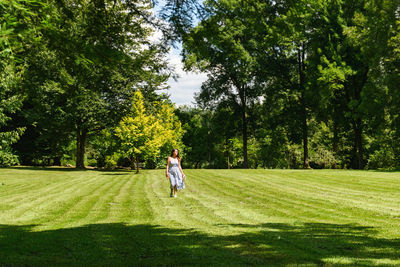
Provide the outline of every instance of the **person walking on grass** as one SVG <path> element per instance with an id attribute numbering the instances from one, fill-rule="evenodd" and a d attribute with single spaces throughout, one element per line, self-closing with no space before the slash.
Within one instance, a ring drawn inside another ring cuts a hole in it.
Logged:
<path id="1" fill-rule="evenodd" d="M 168 181 L 168 178 L 170 182 L 171 194 L 170 192 L 170 197 L 177 197 L 177 191 L 182 189 L 185 188 L 184 179 L 185 181 L 186 177 L 181 167 L 181 160 L 179 156 L 179 150 L 177 149 L 173 149 L 169 158 L 168 156 L 166 171 L 166 177 Z"/>

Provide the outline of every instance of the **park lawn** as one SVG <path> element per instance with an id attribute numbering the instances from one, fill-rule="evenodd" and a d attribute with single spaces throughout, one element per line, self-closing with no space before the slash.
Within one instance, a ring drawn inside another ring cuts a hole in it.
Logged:
<path id="1" fill-rule="evenodd" d="M 9 168 L 0 170 L 0 266 L 39 265 L 78 265 L 82 266 L 127 265 L 181 265 L 242 266 L 246 265 L 275 266 L 400 266 L 400 172 L 332 170 L 185 170 L 188 186 L 175 198 L 169 198 L 169 187 L 164 170 L 144 170 L 137 174 L 127 171 L 79 171 L 64 169 Z"/>

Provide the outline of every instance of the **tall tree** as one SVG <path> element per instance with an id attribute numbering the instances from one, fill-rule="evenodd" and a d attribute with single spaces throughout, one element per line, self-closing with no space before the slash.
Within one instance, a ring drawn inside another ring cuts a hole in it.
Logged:
<path id="1" fill-rule="evenodd" d="M 301 129 L 301 134 L 303 146 L 303 168 L 310 168 L 309 157 L 309 128 L 308 121 L 312 112 L 313 104 L 319 101 L 317 89 L 312 84 L 313 79 L 312 74 L 316 71 L 312 67 L 311 59 L 314 53 L 313 49 L 318 37 L 318 29 L 321 25 L 321 18 L 319 15 L 320 11 L 323 7 L 323 2 L 317 0 L 313 1 L 287 1 L 287 8 L 282 8 L 283 14 L 277 20 L 278 30 L 278 40 L 285 52 L 283 56 L 289 57 L 289 60 L 296 64 L 295 69 L 292 65 L 293 74 L 296 79 L 292 84 L 292 93 L 297 94 L 298 104 L 298 112 Z"/>
<path id="2" fill-rule="evenodd" d="M 139 162 L 147 158 L 156 159 L 160 152 L 160 148 L 169 143 L 169 149 L 180 147 L 180 141 L 183 133 L 180 122 L 175 120 L 175 116 L 173 112 L 173 108 L 169 104 L 163 103 L 157 104 L 157 110 L 154 114 L 150 113 L 149 109 L 145 109 L 142 92 L 138 91 L 133 95 L 133 103 L 131 113 L 122 119 L 115 131 L 116 136 L 120 139 L 121 145 L 121 151 L 130 159 L 132 169 L 136 166 L 137 174 L 139 171 Z"/>
<path id="3" fill-rule="evenodd" d="M 37 118 L 36 123 L 45 125 L 51 116 L 35 116 L 39 114 L 57 114 L 57 120 L 52 125 L 51 129 L 57 130 L 59 124 L 68 133 L 75 132 L 76 148 L 76 168 L 84 168 L 85 143 L 88 135 L 95 134 L 108 127 L 115 126 L 128 111 L 131 104 L 130 99 L 135 90 L 141 89 L 146 90 L 150 94 L 156 90 L 162 88 L 169 75 L 163 56 L 166 51 L 165 47 L 159 43 L 152 43 L 149 39 L 154 30 L 153 18 L 151 12 L 151 4 L 146 1 L 120 1 L 104 0 L 70 1 L 58 0 L 53 2 L 58 11 L 58 18 L 54 22 L 54 29 L 42 32 L 47 41 L 44 51 L 49 51 L 44 55 L 38 51 L 38 56 L 42 56 L 47 62 L 51 61 L 50 68 L 33 55 L 30 70 L 31 75 L 26 80 L 25 87 L 31 101 L 36 104 L 31 107 L 28 113 Z M 41 102 L 44 94 L 51 100 L 46 103 Z M 39 73 L 49 74 L 42 76 L 36 75 Z M 55 135 L 53 130 L 50 135 Z"/>
<path id="4" fill-rule="evenodd" d="M 197 102 L 216 107 L 219 103 L 229 101 L 231 105 L 239 107 L 240 112 L 242 140 L 243 140 L 243 167 L 248 168 L 247 142 L 248 138 L 248 109 L 252 102 L 260 96 L 260 88 L 255 79 L 255 72 L 257 68 L 257 62 L 252 51 L 255 44 L 253 39 L 250 25 L 257 25 L 256 16 L 257 10 L 245 1 L 232 1 L 228 2 L 208 1 L 204 3 L 207 14 L 207 18 L 201 21 L 196 27 L 183 37 L 183 55 L 187 69 L 196 68 L 209 73 L 207 81 L 202 85 L 202 89 L 197 98 Z"/>
<path id="5" fill-rule="evenodd" d="M 396 26 L 392 28 L 391 37 L 389 40 L 388 53 L 386 57 L 384 62 L 385 72 L 385 84 L 387 85 L 389 97 L 388 100 L 388 111 L 390 119 L 389 123 L 390 129 L 394 130 L 394 134 L 390 135 L 389 136 L 390 141 L 389 145 L 392 149 L 394 153 L 394 159 L 398 165 L 400 161 L 400 109 L 399 111 L 400 95 L 399 87 L 400 81 L 400 17 L 399 6 L 400 1 L 396 1 L 399 5 L 397 7 L 397 11 L 395 15 L 396 22 Z"/>
<path id="6" fill-rule="evenodd" d="M 12 144 L 17 142 L 24 130 L 24 126 L 12 129 L 6 125 L 11 118 L 9 116 L 19 110 L 22 104 L 23 95 L 19 88 L 23 75 L 26 70 L 26 62 L 24 54 L 30 46 L 35 46 L 40 40 L 40 30 L 45 27 L 46 21 L 44 13 L 50 8 L 45 5 L 44 1 L 36 0 L 29 1 L 23 0 L 0 1 L 0 86 L 0 126 L 3 128 L 0 132 L 0 166 L 5 166 L 19 162 L 11 149 Z"/>
<path id="7" fill-rule="evenodd" d="M 327 21 L 332 23 L 326 23 L 326 38 L 321 57 L 320 66 L 321 75 L 320 80 L 325 82 L 332 90 L 332 102 L 335 109 L 334 114 L 338 119 L 338 107 L 344 106 L 345 118 L 350 122 L 353 138 L 352 167 L 361 169 L 365 166 L 364 143 L 364 133 L 375 118 L 377 122 L 383 122 L 383 107 L 385 100 L 381 97 L 386 93 L 380 78 L 383 74 L 382 63 L 388 52 L 388 41 L 395 26 L 395 15 L 399 7 L 399 1 L 363 0 L 365 1 L 330 1 L 322 14 Z M 337 138 L 337 120 L 335 119 L 334 129 L 336 142 Z"/>

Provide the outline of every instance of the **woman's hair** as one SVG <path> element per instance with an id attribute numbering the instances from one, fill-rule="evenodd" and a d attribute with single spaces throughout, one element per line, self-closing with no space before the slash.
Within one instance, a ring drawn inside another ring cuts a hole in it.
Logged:
<path id="1" fill-rule="evenodd" d="M 172 149 L 170 157 L 171 156 L 172 157 L 175 150 L 177 150 L 177 158 L 180 159 L 179 152 L 179 150 L 177 149 Z"/>

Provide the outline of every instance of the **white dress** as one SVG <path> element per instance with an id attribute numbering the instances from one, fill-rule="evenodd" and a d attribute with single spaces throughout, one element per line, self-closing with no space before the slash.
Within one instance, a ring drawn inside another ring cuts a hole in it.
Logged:
<path id="1" fill-rule="evenodd" d="M 171 156 L 170 161 L 170 166 L 168 170 L 170 183 L 172 188 L 176 185 L 178 190 L 185 188 L 185 185 L 183 179 L 182 174 L 179 168 L 179 163 L 177 158 L 172 158 Z"/>

